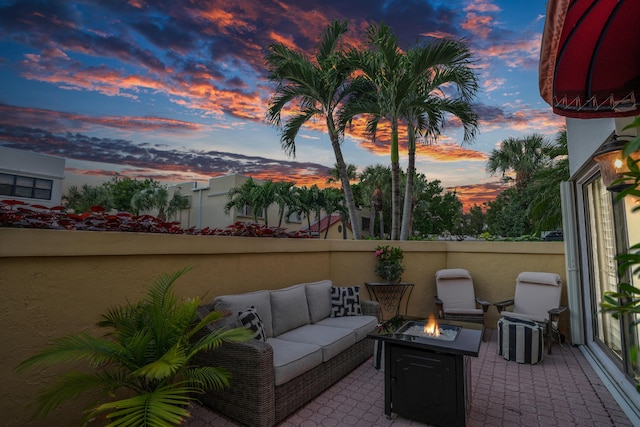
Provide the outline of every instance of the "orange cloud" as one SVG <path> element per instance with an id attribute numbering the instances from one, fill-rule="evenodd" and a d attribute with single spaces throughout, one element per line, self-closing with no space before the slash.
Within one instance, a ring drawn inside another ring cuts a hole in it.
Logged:
<path id="1" fill-rule="evenodd" d="M 471 207 L 475 204 L 476 205 L 482 206 L 486 203 L 495 200 L 497 196 L 503 192 L 507 187 L 506 185 L 499 182 L 491 182 L 487 183 L 445 188 L 445 190 L 450 192 L 455 191 L 458 198 L 462 203 L 464 212 L 468 212 Z"/>
<path id="2" fill-rule="evenodd" d="M 464 11 L 474 11 L 483 13 L 492 12 L 498 12 L 502 10 L 496 5 L 489 2 L 481 1 L 475 1 L 470 4 L 464 8 Z"/>
<path id="3" fill-rule="evenodd" d="M 437 161 L 442 162 L 471 161 L 484 161 L 488 158 L 485 153 L 465 148 L 453 143 L 436 143 L 438 144 L 423 146 L 419 144 L 416 148 L 416 152 L 418 156 L 425 156 Z"/>
<path id="4" fill-rule="evenodd" d="M 471 32 L 475 35 L 483 39 L 487 39 L 491 30 L 490 25 L 494 19 L 489 16 L 483 15 L 478 15 L 475 13 L 471 12 L 467 14 L 465 20 L 461 24 L 462 28 Z"/>

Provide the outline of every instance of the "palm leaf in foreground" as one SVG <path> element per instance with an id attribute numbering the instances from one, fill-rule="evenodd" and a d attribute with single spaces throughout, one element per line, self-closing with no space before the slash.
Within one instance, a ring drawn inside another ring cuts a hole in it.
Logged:
<path id="1" fill-rule="evenodd" d="M 104 416 L 111 421 L 109 426 L 163 426 L 181 423 L 189 415 L 188 403 L 210 388 L 220 389 L 229 385 L 229 371 L 214 367 L 196 367 L 188 365 L 191 358 L 201 351 L 214 350 L 225 342 L 239 342 L 251 339 L 251 332 L 244 328 L 204 330 L 207 326 L 223 317 L 222 313 L 212 312 L 202 319 L 198 318 L 199 298 L 182 301 L 172 292 L 175 281 L 189 269 L 185 268 L 171 275 L 163 275 L 158 278 L 141 301 L 109 309 L 97 325 L 110 331 L 99 339 L 83 333 L 58 339 L 37 354 L 25 360 L 15 369 L 19 372 L 64 363 L 88 362 L 91 373 L 71 371 L 63 373 L 37 397 L 34 418 L 43 418 L 63 403 L 95 390 L 100 397 L 85 410 L 86 418 Z"/>

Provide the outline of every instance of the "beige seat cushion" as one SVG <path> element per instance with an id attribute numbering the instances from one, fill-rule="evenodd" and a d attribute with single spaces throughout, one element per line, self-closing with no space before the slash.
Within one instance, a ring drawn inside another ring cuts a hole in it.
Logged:
<path id="1" fill-rule="evenodd" d="M 341 328 L 352 330 L 355 334 L 356 343 L 357 342 L 367 337 L 367 335 L 373 332 L 378 323 L 378 319 L 374 316 L 369 316 L 364 315 L 360 316 L 329 317 L 328 317 L 316 323 L 316 325 Z"/>
<path id="2" fill-rule="evenodd" d="M 356 343 L 355 332 L 349 329 L 323 326 L 315 324 L 309 324 L 297 328 L 284 333 L 278 336 L 279 339 L 299 343 L 304 343 L 318 346 L 322 348 L 322 362 L 327 361 Z"/>
<path id="3" fill-rule="evenodd" d="M 270 344 L 273 350 L 275 383 L 276 386 L 283 384 L 317 366 L 322 363 L 322 350 L 320 346 L 305 343 L 301 343 L 283 340 L 276 338 L 268 338 L 266 343 Z"/>

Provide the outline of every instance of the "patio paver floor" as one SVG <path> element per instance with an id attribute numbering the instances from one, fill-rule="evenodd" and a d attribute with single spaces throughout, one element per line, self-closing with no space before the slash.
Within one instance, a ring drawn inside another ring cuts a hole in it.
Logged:
<path id="1" fill-rule="evenodd" d="M 479 358 L 472 358 L 472 402 L 466 426 L 578 426 L 582 427 L 633 426 L 578 348 L 565 344 L 561 346 L 554 343 L 552 356 L 545 353 L 542 363 L 535 365 L 520 364 L 507 361 L 497 354 L 497 330 L 487 330 L 487 341 L 482 343 Z M 426 424 L 394 415 L 389 420 L 384 414 L 384 373 L 373 368 L 372 358 L 304 406 L 278 426 L 285 427 L 319 427 L 342 426 L 370 427 L 375 426 L 422 426 Z M 193 418 L 189 420 L 188 427 L 228 427 L 240 425 L 205 407 L 196 405 L 192 411 Z"/>

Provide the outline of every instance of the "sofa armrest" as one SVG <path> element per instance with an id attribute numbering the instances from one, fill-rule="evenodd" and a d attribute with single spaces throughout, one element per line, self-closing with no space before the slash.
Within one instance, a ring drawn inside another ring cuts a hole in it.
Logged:
<path id="1" fill-rule="evenodd" d="M 218 347 L 196 354 L 192 360 L 194 365 L 199 366 L 220 367 L 230 372 L 229 386 L 221 390 L 209 390 L 204 395 L 198 396 L 200 400 L 208 406 L 247 425 L 261 426 L 275 424 L 275 379 L 273 350 L 270 344 L 254 339 L 243 342 L 224 342 Z M 197 340 L 204 334 L 210 333 L 212 329 L 216 329 L 216 324 L 212 324 L 210 328 L 203 328 L 192 339 Z M 206 314 L 210 307 L 200 307 L 200 315 Z"/>
<path id="2" fill-rule="evenodd" d="M 382 319 L 381 313 L 380 304 L 376 301 L 365 300 L 361 300 L 361 307 L 363 315 L 375 316 L 379 321 Z"/>

